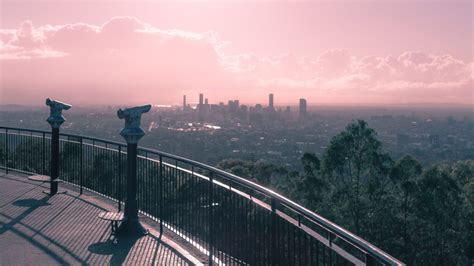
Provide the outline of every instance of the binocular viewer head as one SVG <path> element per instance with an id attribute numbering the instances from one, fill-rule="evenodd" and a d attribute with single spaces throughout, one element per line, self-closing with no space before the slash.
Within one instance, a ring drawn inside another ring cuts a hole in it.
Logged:
<path id="1" fill-rule="evenodd" d="M 119 109 L 117 112 L 118 118 L 123 119 L 129 117 L 135 117 L 147 112 L 151 109 L 151 105 L 142 105 L 144 106 L 140 106 L 124 109 Z"/>
<path id="2" fill-rule="evenodd" d="M 125 119 L 125 126 L 120 133 L 126 140 L 128 144 L 129 143 L 135 144 L 138 143 L 139 139 L 146 134 L 140 126 L 141 122 L 141 115 L 147 112 L 151 109 L 151 105 L 144 105 L 125 109 L 120 109 L 116 112 L 119 119 Z"/>
<path id="3" fill-rule="evenodd" d="M 56 109 L 65 110 L 67 110 L 71 108 L 72 106 L 68 104 L 58 101 L 48 98 L 46 100 L 46 105 Z"/>
<path id="4" fill-rule="evenodd" d="M 54 128 L 59 128 L 61 124 L 65 121 L 65 119 L 62 115 L 62 111 L 70 109 L 72 106 L 68 104 L 48 98 L 46 100 L 46 105 L 50 107 L 50 115 L 47 120 L 48 123 Z"/>

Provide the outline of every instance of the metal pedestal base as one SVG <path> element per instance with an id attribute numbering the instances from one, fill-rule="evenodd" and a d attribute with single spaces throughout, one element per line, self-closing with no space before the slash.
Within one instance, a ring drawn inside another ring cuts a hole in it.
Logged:
<path id="1" fill-rule="evenodd" d="M 33 181 L 44 182 L 50 182 L 50 176 L 42 175 L 31 175 L 33 176 L 28 176 L 28 179 Z"/>
<path id="2" fill-rule="evenodd" d="M 116 236 L 123 237 L 139 237 L 144 236 L 148 234 L 148 230 L 144 228 L 138 220 L 124 220 L 117 229 L 115 233 Z"/>
<path id="3" fill-rule="evenodd" d="M 44 190 L 43 193 L 49 196 L 53 196 L 59 194 L 67 194 L 67 191 L 66 190 L 62 191 L 62 190 L 57 192 L 53 195 L 51 195 L 50 190 Z"/>

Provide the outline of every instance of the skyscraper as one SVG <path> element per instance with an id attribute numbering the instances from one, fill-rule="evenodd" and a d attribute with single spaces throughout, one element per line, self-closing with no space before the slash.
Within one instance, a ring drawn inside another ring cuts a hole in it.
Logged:
<path id="1" fill-rule="evenodd" d="M 307 113 L 307 103 L 306 99 L 302 98 L 301 98 L 299 102 L 299 114 L 300 118 L 306 117 Z"/>
<path id="2" fill-rule="evenodd" d="M 204 97 L 203 93 L 200 93 L 199 96 L 199 106 L 202 106 L 203 105 Z"/>
<path id="3" fill-rule="evenodd" d="M 183 95 L 183 110 L 185 110 L 187 106 L 186 103 L 186 95 Z"/>
<path id="4" fill-rule="evenodd" d="M 274 97 L 273 93 L 270 93 L 269 96 L 269 107 L 270 109 L 274 109 Z"/>

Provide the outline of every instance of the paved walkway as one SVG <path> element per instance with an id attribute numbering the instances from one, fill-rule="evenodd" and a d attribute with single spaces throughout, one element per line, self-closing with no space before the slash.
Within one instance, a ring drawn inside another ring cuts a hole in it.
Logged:
<path id="1" fill-rule="evenodd" d="M 122 264 L 135 265 L 185 265 L 194 264 L 198 261 L 169 238 L 164 237 L 162 242 L 152 234 L 138 239 L 118 239 L 114 241 L 110 237 L 109 222 L 98 219 L 98 214 L 103 210 L 86 197 L 77 195 L 69 191 L 65 194 L 58 194 L 51 198 L 42 192 L 47 186 L 43 187 L 38 183 L 27 180 L 24 176 L 0 174 L 0 266 L 7 265 L 46 265 L 83 264 L 102 265 L 107 264 L 118 265 Z"/>

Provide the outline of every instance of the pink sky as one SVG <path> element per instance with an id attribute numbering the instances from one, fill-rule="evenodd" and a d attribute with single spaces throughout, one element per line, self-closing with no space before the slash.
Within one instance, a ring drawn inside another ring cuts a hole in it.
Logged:
<path id="1" fill-rule="evenodd" d="M 310 104 L 474 104 L 473 93 L 474 66 L 473 57 L 473 1 L 376 1 L 323 1 L 305 2 L 283 1 L 274 2 L 236 1 L 208 2 L 182 1 L 172 3 L 157 1 L 44 1 L 0 0 L 0 104 L 42 104 L 46 97 L 56 98 L 74 104 L 134 104 L 138 103 L 179 104 L 184 93 L 191 101 L 196 100 L 199 92 L 204 92 L 212 103 L 236 98 L 248 103 L 265 102 L 268 93 L 274 93 L 276 104 L 295 104 L 299 98 L 306 97 Z"/>

